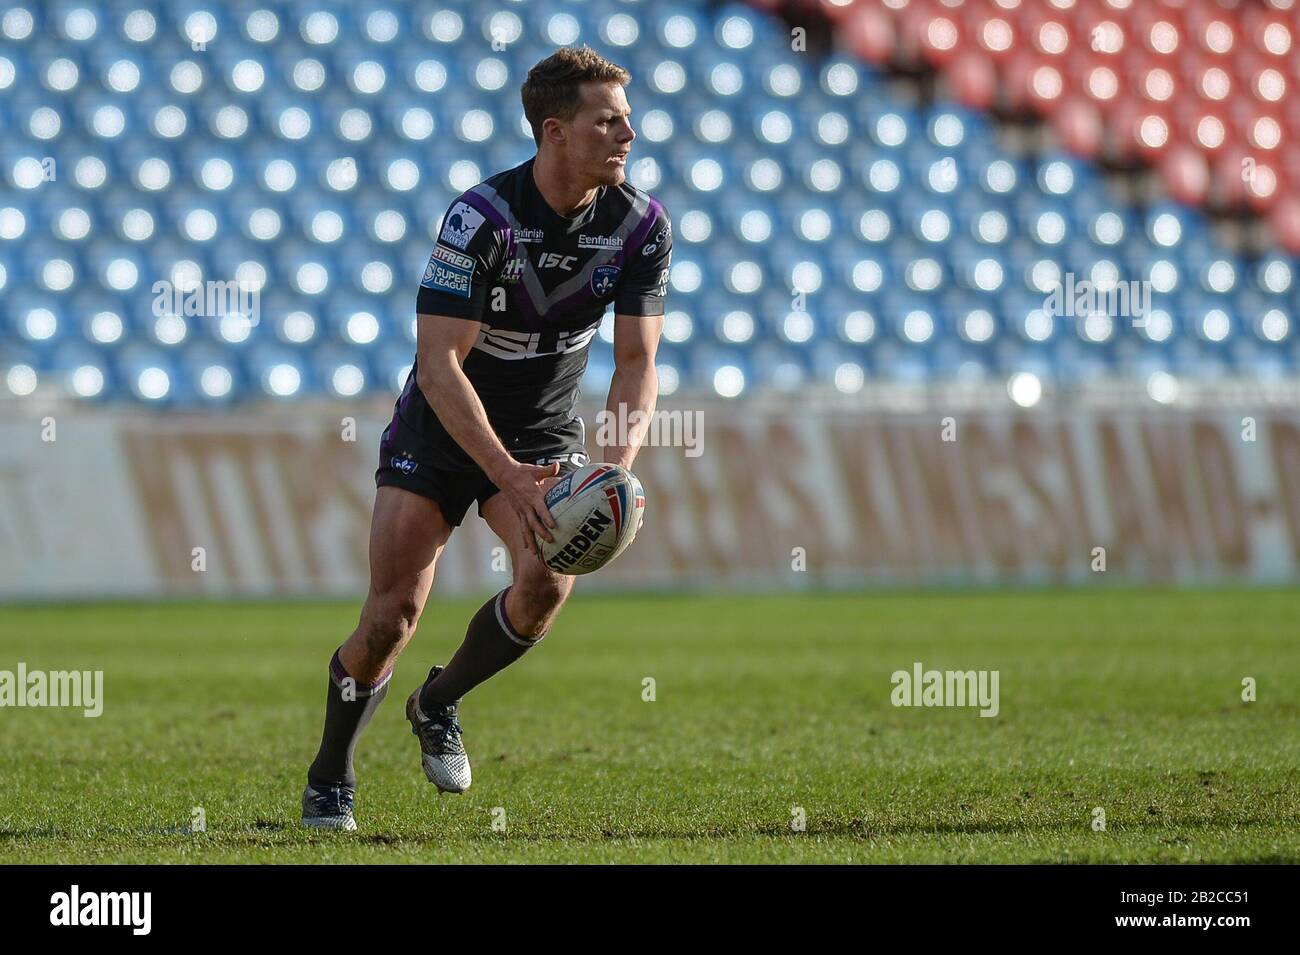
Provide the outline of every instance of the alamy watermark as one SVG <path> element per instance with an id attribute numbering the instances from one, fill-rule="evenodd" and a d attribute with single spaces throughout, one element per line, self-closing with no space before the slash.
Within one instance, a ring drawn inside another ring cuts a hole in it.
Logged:
<path id="1" fill-rule="evenodd" d="M 49 917 L 50 925 L 58 927 L 97 926 L 115 926 L 130 927 L 134 936 L 150 935 L 151 927 L 152 893 L 148 891 L 84 891 L 74 883 L 67 892 L 54 892 L 50 898 L 51 911 Z"/>
<path id="2" fill-rule="evenodd" d="M 103 712 L 103 671 L 57 671 L 29 670 L 24 662 L 19 662 L 16 671 L 0 670 L 0 707 L 55 707 L 82 708 L 85 718 L 98 718 Z"/>
<path id="3" fill-rule="evenodd" d="M 152 309 L 155 316 L 160 318 L 166 315 L 218 318 L 233 315 L 242 316 L 252 328 L 260 322 L 260 287 L 243 281 L 208 280 L 185 286 L 166 280 L 159 280 L 152 284 L 153 299 Z"/>
<path id="4" fill-rule="evenodd" d="M 1053 318 L 1065 317 L 1070 318 L 1083 317 L 1100 312 L 1116 318 L 1134 319 L 1139 324 L 1144 321 L 1151 309 L 1151 282 L 1147 280 L 1117 280 L 1100 285 L 1088 279 L 1076 280 L 1074 272 L 1065 272 L 1062 281 L 1051 290 L 1044 301 L 1043 310 Z"/>
<path id="5" fill-rule="evenodd" d="M 629 410 L 626 404 L 620 403 L 616 413 L 604 408 L 595 415 L 597 445 L 602 448 L 629 446 L 638 435 L 641 440 L 634 442 L 643 447 L 683 447 L 685 457 L 699 457 L 703 452 L 703 412 L 697 409 L 656 410 L 649 415 L 640 409 Z"/>
<path id="6" fill-rule="evenodd" d="M 1000 670 L 972 670 L 925 670 L 922 663 L 917 660 L 911 671 L 897 670 L 891 676 L 891 703 L 897 707 L 980 707 L 979 716 L 984 717 L 997 717 L 1000 708 L 999 697 Z"/>

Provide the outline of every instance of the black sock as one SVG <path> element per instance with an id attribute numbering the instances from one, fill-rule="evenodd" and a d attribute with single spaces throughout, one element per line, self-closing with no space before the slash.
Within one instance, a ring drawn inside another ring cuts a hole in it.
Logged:
<path id="1" fill-rule="evenodd" d="M 518 659 L 546 635 L 531 637 L 519 634 L 510 624 L 506 612 L 506 596 L 511 588 L 507 588 L 485 603 L 470 621 L 464 641 L 444 670 L 421 690 L 420 707 L 425 710 L 457 702 L 466 693 Z"/>
<path id="2" fill-rule="evenodd" d="M 354 788 L 356 783 L 353 765 L 353 753 L 358 739 L 386 695 L 392 672 L 390 668 L 373 685 L 351 680 L 351 685 L 345 687 L 344 681 L 350 679 L 336 651 L 330 662 L 330 681 L 327 693 L 326 715 L 322 739 L 317 756 L 309 769 L 308 780 L 310 784 L 342 784 Z"/>

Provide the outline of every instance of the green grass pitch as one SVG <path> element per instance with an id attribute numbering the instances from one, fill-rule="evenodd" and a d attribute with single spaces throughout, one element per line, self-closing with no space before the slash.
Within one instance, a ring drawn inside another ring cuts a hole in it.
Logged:
<path id="1" fill-rule="evenodd" d="M 0 709 L 0 858 L 12 862 L 1300 862 L 1300 654 L 1295 653 L 1300 594 L 1268 590 L 973 593 L 694 597 L 585 597 L 579 590 L 545 644 L 469 697 L 461 709 L 476 782 L 465 796 L 440 795 L 424 780 L 402 702 L 430 665 L 449 657 L 478 601 L 434 599 L 358 752 L 357 834 L 313 833 L 298 825 L 298 800 L 321 727 L 328 656 L 355 622 L 356 603 L 130 604 L 0 607 L 0 669 L 103 669 L 105 709 L 97 720 L 68 709 Z M 999 670 L 1000 715 L 981 719 L 973 709 L 895 708 L 889 675 L 916 662 L 938 669 Z M 207 831 L 190 834 L 193 807 L 202 807 Z M 1257 700 L 1241 700 L 1245 677 L 1257 680 Z M 655 679 L 655 701 L 642 700 L 645 678 Z M 1092 828 L 1096 807 L 1105 809 L 1105 831 Z M 793 831 L 796 806 L 806 818 L 805 831 Z"/>

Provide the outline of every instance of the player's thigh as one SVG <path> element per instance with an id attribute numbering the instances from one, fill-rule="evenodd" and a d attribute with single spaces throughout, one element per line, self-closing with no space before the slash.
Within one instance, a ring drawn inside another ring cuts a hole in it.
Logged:
<path id="1" fill-rule="evenodd" d="M 367 604 L 380 604 L 372 609 L 388 613 L 397 611 L 419 615 L 432 584 L 436 561 L 453 530 L 435 501 L 406 489 L 386 485 L 377 488 L 369 541 L 370 593 Z"/>
<path id="2" fill-rule="evenodd" d="M 561 604 L 571 591 L 575 580 L 573 576 L 559 574 L 551 570 L 537 557 L 525 548 L 519 518 L 502 493 L 498 492 L 483 503 L 481 510 L 482 516 L 510 552 L 513 571 L 513 586 L 522 590 L 529 596 L 547 603 Z"/>

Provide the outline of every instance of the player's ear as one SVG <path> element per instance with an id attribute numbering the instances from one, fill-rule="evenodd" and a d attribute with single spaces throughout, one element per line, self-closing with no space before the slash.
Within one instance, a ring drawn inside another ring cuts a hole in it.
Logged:
<path id="1" fill-rule="evenodd" d="M 560 146 L 566 142 L 566 132 L 563 125 L 557 118 L 552 117 L 544 120 L 543 127 L 543 140 Z"/>

